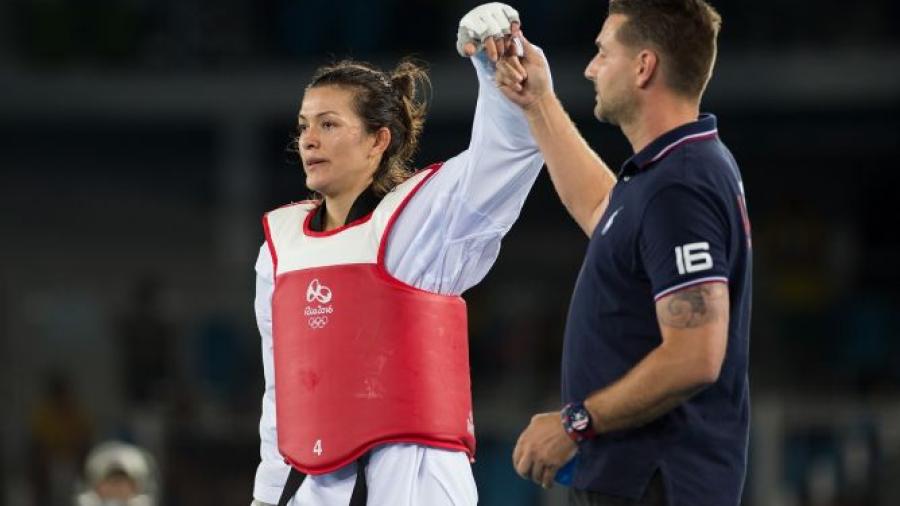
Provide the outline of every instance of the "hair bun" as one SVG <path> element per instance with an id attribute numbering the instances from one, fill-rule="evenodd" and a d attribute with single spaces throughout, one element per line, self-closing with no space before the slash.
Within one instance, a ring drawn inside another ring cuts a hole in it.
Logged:
<path id="1" fill-rule="evenodd" d="M 410 59 L 403 59 L 390 74 L 391 85 L 400 96 L 415 101 L 415 97 L 418 87 L 424 88 L 430 85 L 427 72 L 425 65 L 417 61 Z"/>

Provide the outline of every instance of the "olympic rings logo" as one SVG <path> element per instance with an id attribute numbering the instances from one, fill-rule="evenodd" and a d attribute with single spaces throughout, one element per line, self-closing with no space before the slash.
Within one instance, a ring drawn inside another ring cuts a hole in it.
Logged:
<path id="1" fill-rule="evenodd" d="M 315 316 L 309 318 L 308 321 L 309 326 L 314 329 L 319 329 L 323 328 L 327 325 L 328 321 L 328 316 Z"/>
<path id="2" fill-rule="evenodd" d="M 307 290 L 306 295 L 307 302 L 311 302 L 315 300 L 323 304 L 330 302 L 332 298 L 332 291 L 326 286 L 320 283 L 318 279 L 313 279 L 310 283 Z"/>

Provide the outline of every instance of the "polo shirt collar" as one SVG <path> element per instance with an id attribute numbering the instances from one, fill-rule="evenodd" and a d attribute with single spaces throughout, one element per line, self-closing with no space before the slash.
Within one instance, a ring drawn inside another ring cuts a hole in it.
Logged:
<path id="1" fill-rule="evenodd" d="M 678 147 L 686 143 L 715 138 L 718 134 L 716 117 L 711 114 L 701 114 L 697 121 L 682 125 L 665 133 L 653 141 L 640 151 L 627 160 L 622 166 L 619 172 L 618 177 L 634 175 L 652 164 L 664 158 Z"/>

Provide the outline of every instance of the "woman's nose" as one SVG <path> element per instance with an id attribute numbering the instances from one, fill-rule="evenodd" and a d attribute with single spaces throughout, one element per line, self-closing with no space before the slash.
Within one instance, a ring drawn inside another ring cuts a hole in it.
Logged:
<path id="1" fill-rule="evenodd" d="M 316 135 L 315 135 L 308 129 L 301 135 L 300 140 L 300 144 L 302 148 L 307 149 L 312 149 L 318 146 L 319 141 Z"/>

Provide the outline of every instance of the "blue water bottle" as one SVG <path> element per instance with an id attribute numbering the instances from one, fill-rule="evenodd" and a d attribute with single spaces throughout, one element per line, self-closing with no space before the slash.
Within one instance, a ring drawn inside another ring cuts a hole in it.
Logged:
<path id="1" fill-rule="evenodd" d="M 560 484 L 566 486 L 570 486 L 574 476 L 575 469 L 579 460 L 579 454 L 577 454 L 558 470 L 555 476 L 555 481 Z"/>

